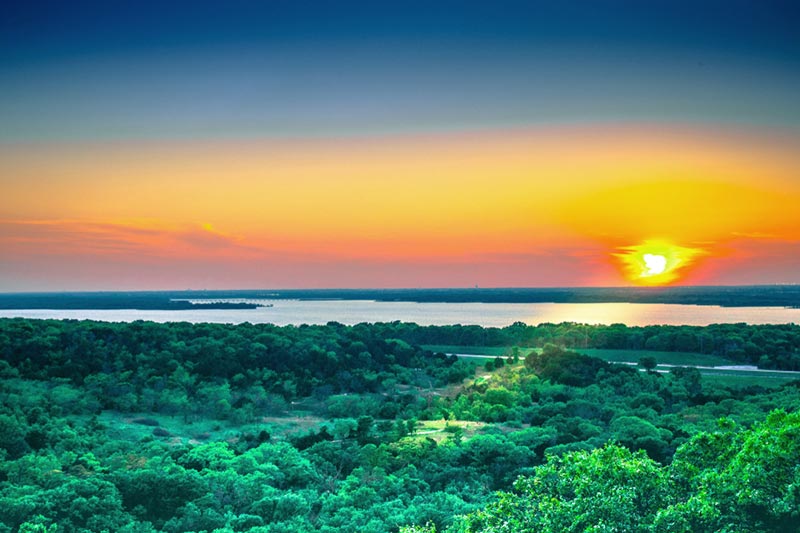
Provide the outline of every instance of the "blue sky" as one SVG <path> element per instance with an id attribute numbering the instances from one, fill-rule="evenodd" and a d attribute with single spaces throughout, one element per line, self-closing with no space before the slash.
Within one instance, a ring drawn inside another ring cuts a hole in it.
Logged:
<path id="1" fill-rule="evenodd" d="M 800 120 L 800 107 L 793 103 L 800 91 L 798 11 L 795 2 L 741 1 L 709 2 L 626 2 L 605 0 L 588 2 L 125 2 L 21 2 L 9 7 L 0 25 L 0 142 L 108 139 L 282 137 L 364 135 L 490 128 L 578 122 L 671 122 L 748 124 L 796 128 Z"/>

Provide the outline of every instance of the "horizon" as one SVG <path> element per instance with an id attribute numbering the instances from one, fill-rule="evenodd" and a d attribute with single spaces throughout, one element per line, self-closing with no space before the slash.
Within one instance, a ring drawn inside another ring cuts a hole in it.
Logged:
<path id="1" fill-rule="evenodd" d="M 357 291 L 426 291 L 521 290 L 602 290 L 659 291 L 677 289 L 710 289 L 774 287 L 797 287 L 800 283 L 774 283 L 770 284 L 704 285 L 656 285 L 580 286 L 490 286 L 486 287 L 452 286 L 408 287 L 402 286 L 380 287 L 284 287 L 246 288 L 181 288 L 145 289 L 80 290 L 17 291 L 0 291 L 0 295 L 43 294 L 102 294 L 125 293 L 176 293 L 189 292 L 203 293 L 226 292 L 256 292 L 267 291 L 278 292 Z"/>

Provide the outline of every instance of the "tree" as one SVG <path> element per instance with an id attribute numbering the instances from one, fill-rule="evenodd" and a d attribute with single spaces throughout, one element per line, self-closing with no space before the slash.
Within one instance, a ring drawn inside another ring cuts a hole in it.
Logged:
<path id="1" fill-rule="evenodd" d="M 654 370 L 657 366 L 657 359 L 653 356 L 644 356 L 639 359 L 639 366 L 643 368 L 648 371 Z"/>
<path id="2" fill-rule="evenodd" d="M 25 439 L 25 435 L 24 426 L 16 419 L 10 416 L 4 415 L 0 415 L 0 451 L 5 450 L 10 458 L 16 458 L 20 457 L 30 449 Z"/>
<path id="3" fill-rule="evenodd" d="M 498 501 L 475 513 L 467 516 L 462 525 L 464 532 L 518 533 L 523 532 L 560 533 L 565 532 L 604 531 L 646 532 L 659 509 L 670 501 L 669 483 L 661 468 L 641 452 L 633 452 L 617 446 L 607 446 L 590 452 L 575 452 L 559 457 L 550 456 L 547 464 L 537 467 L 533 476 L 519 479 L 514 485 L 514 492 L 500 492 Z"/>

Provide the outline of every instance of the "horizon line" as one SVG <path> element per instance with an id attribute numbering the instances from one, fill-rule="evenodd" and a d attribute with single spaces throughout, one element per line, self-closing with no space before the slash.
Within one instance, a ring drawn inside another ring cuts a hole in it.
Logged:
<path id="1" fill-rule="evenodd" d="M 151 293 L 196 292 L 212 293 L 217 292 L 247 292 L 270 291 L 276 292 L 285 291 L 391 291 L 436 291 L 469 290 L 491 291 L 498 290 L 640 290 L 656 292 L 672 289 L 715 288 L 753 288 L 776 287 L 799 287 L 800 283 L 787 282 L 785 283 L 751 284 L 707 284 L 685 285 L 646 286 L 532 286 L 454 287 L 354 287 L 278 288 L 218 288 L 214 289 L 198 288 L 168 289 L 152 289 L 74 290 L 44 290 L 0 291 L 0 296 L 7 295 L 79 294 Z"/>

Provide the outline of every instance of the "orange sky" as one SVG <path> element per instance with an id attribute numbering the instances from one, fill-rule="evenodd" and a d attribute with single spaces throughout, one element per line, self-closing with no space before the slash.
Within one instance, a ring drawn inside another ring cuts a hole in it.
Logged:
<path id="1" fill-rule="evenodd" d="M 655 239 L 702 251 L 678 276 L 678 283 L 743 283 L 800 282 L 798 248 L 800 241 L 800 136 L 786 130 L 727 130 L 693 127 L 595 125 L 445 134 L 328 139 L 98 143 L 88 144 L 7 144 L 0 147 L 0 235 L 2 290 L 66 288 L 213 288 L 217 287 L 607 285 L 629 284 L 616 257 L 621 250 Z"/>

